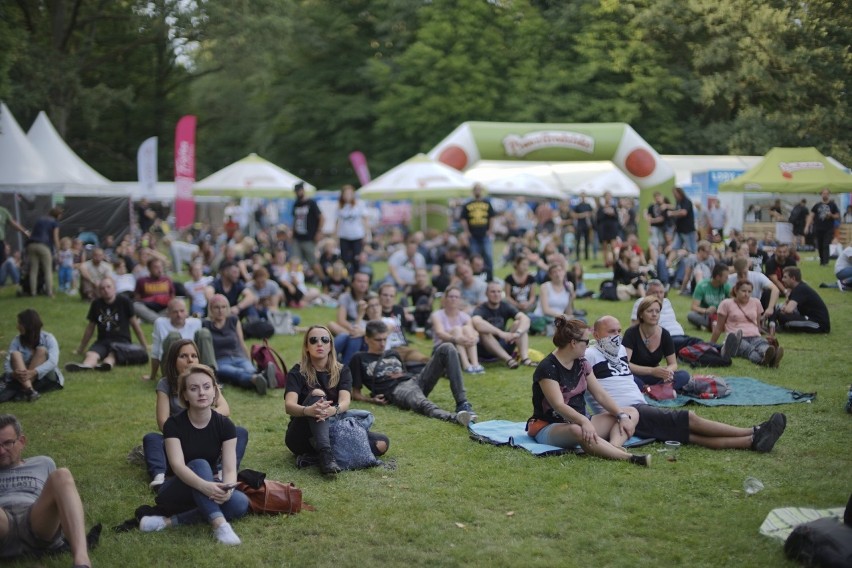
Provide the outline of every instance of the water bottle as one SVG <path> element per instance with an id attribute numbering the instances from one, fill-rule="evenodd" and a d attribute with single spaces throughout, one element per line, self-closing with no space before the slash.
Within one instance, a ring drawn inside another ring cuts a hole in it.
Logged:
<path id="1" fill-rule="evenodd" d="M 774 337 L 776 333 L 776 322 L 772 320 L 769 324 L 769 335 L 770 337 Z"/>

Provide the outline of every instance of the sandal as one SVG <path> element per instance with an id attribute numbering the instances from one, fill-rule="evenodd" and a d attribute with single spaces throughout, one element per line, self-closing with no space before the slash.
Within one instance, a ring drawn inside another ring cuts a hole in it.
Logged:
<path id="1" fill-rule="evenodd" d="M 525 358 L 521 363 L 523 365 L 529 367 L 537 367 L 538 365 L 539 364 L 533 361 L 529 358 Z"/>
<path id="2" fill-rule="evenodd" d="M 519 365 L 518 361 L 513 358 L 509 359 L 505 361 L 506 366 L 510 369 L 516 369 L 520 366 Z"/>

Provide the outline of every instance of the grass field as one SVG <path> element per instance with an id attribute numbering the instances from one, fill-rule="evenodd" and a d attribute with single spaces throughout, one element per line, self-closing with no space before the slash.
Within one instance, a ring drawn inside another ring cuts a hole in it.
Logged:
<path id="1" fill-rule="evenodd" d="M 620 462 L 572 456 L 537 458 L 519 450 L 473 443 L 461 427 L 388 407 L 354 404 L 374 411 L 377 429 L 392 438 L 388 458 L 396 467 L 344 473 L 331 480 L 321 477 L 316 469 L 298 470 L 282 441 L 287 422 L 283 409 L 283 390 L 263 397 L 231 387 L 225 390 L 235 422 L 248 428 L 251 438 L 243 466 L 267 472 L 270 478 L 295 482 L 316 510 L 291 517 L 246 517 L 233 525 L 244 544 L 234 549 L 216 544 L 206 524 L 153 534 L 115 533 L 110 529 L 131 516 L 138 505 L 153 502 L 144 468 L 127 464 L 125 456 L 155 425 L 153 384 L 138 380 L 147 368 L 121 368 L 109 373 L 67 374 L 65 391 L 47 394 L 35 403 L 6 403 L 0 411 L 19 415 L 29 439 L 26 455 L 47 454 L 74 473 L 84 501 L 88 524 L 104 523 L 100 546 L 93 554 L 94 565 L 126 568 L 174 565 L 198 567 L 265 566 L 576 566 L 787 566 L 780 544 L 758 535 L 759 525 L 771 509 L 784 506 L 831 507 L 845 504 L 852 489 L 852 417 L 842 411 L 850 381 L 852 294 L 820 289 L 831 312 L 833 332 L 828 336 L 780 336 L 787 353 L 779 370 L 765 369 L 738 358 L 724 375 L 749 376 L 794 389 L 819 392 L 815 402 L 773 407 L 697 407 L 699 415 L 741 426 L 757 424 L 779 409 L 788 415 L 787 431 L 771 454 L 684 447 L 677 463 L 657 460 L 649 470 Z M 24 308 L 35 307 L 62 347 L 62 364 L 72 360 L 84 326 L 86 304 L 75 298 L 16 298 L 11 287 L 0 289 L 0 347 L 7 347 L 15 333 L 15 315 Z M 531 412 L 531 369 L 510 370 L 493 362 L 485 375 L 465 378 L 469 397 L 481 419 L 525 420 Z M 631 304 L 582 300 L 576 305 L 588 311 L 590 321 L 604 314 L 616 315 L 626 328 Z M 804 277 L 812 286 L 833 281 L 831 268 L 805 258 Z M 292 365 L 297 359 L 300 337 L 274 337 L 272 342 Z M 324 323 L 334 316 L 330 308 L 303 309 L 303 323 Z M 19 561 L 8 566 L 67 566 L 69 555 L 37 561 Z M 741 489 L 746 476 L 758 477 L 766 488 L 748 498 Z M 448 384 L 440 384 L 431 397 L 446 409 L 453 406 Z M 689 300 L 673 294 L 671 301 L 684 322 Z M 535 337 L 532 346 L 546 353 L 553 347 L 547 338 Z M 421 339 L 419 345 L 426 353 L 431 347 Z M 646 447 L 655 454 L 661 443 Z"/>

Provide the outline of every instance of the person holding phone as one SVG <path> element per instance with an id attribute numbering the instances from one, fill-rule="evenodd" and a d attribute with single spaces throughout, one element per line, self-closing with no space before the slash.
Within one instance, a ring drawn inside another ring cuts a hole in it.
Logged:
<path id="1" fill-rule="evenodd" d="M 214 371 L 205 365 L 193 364 L 178 377 L 178 389 L 181 405 L 186 407 L 187 411 L 168 418 L 163 429 L 170 476 L 162 486 L 156 498 L 157 505 L 174 512 L 172 516 L 146 516 L 141 518 L 139 527 L 142 532 L 159 531 L 169 527 L 208 521 L 217 540 L 224 545 L 238 545 L 242 542 L 231 527 L 230 522 L 245 515 L 249 508 L 249 501 L 246 495 L 235 489 L 237 470 L 236 448 L 237 436 L 234 423 L 214 410 L 219 394 Z M 222 468 L 221 480 L 214 477 L 220 457 Z"/>

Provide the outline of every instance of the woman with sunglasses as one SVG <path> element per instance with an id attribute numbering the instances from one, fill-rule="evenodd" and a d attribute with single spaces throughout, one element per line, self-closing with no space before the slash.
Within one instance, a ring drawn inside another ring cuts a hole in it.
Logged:
<path id="1" fill-rule="evenodd" d="M 285 396 L 285 411 L 291 417 L 285 437 L 285 443 L 299 462 L 304 455 L 309 462 L 317 455 L 322 474 L 335 474 L 341 471 L 332 452 L 329 435 L 330 423 L 328 419 L 342 414 L 348 410 L 351 398 L 352 380 L 350 369 L 340 364 L 337 360 L 331 332 L 324 326 L 315 325 L 308 328 L 304 336 L 300 362 L 292 367 L 288 374 Z"/>
<path id="2" fill-rule="evenodd" d="M 670 333 L 659 324 L 662 302 L 656 295 L 648 295 L 641 300 L 637 308 L 637 324 L 628 328 L 624 334 L 623 343 L 626 350 L 630 369 L 637 385 L 642 392 L 646 391 L 648 385 L 664 383 L 672 383 L 675 391 L 679 391 L 688 383 L 691 377 L 687 371 L 679 370 L 673 341 Z"/>
<path id="3" fill-rule="evenodd" d="M 159 431 L 146 434 L 143 438 L 144 458 L 151 480 L 149 487 L 156 492 L 164 482 L 167 469 L 164 441 L 162 433 L 165 423 L 169 418 L 185 411 L 180 401 L 178 386 L 178 377 L 191 366 L 199 362 L 198 348 L 194 341 L 187 339 L 180 339 L 172 343 L 164 360 L 163 368 L 163 376 L 158 382 L 156 388 L 156 418 Z M 246 429 L 236 425 L 237 441 L 236 448 L 237 469 L 245 453 L 248 442 L 248 433 Z M 217 384 L 218 396 L 213 408 L 219 414 L 225 417 L 230 417 L 229 405 Z"/>
<path id="4" fill-rule="evenodd" d="M 142 532 L 160 531 L 166 528 L 205 521 L 209 522 L 218 541 L 226 545 L 238 545 L 242 542 L 230 526 L 230 521 L 241 517 L 247 513 L 249 506 L 248 498 L 235 488 L 237 479 L 236 454 L 236 431 L 232 421 L 213 410 L 219 396 L 214 371 L 205 365 L 193 364 L 178 377 L 178 392 L 181 405 L 188 410 L 167 419 L 163 429 L 169 468 L 173 475 L 163 485 L 156 498 L 157 505 L 173 512 L 172 516 L 143 516 L 139 526 Z M 214 477 L 221 457 L 222 479 L 217 481 Z"/>
<path id="5" fill-rule="evenodd" d="M 638 422 L 638 413 L 634 407 L 619 407 L 597 381 L 585 356 L 585 351 L 590 340 L 590 331 L 586 323 L 560 315 L 554 321 L 555 331 L 552 341 L 557 348 L 539 364 L 534 373 L 532 390 L 533 414 L 527 423 L 527 431 L 538 443 L 570 449 L 580 445 L 586 453 L 607 459 L 626 460 L 638 465 L 649 466 L 651 459 L 649 455 L 636 455 L 626 452 L 622 447 L 633 433 Z M 591 417 L 587 414 L 584 396 L 587 390 L 608 411 Z"/>

